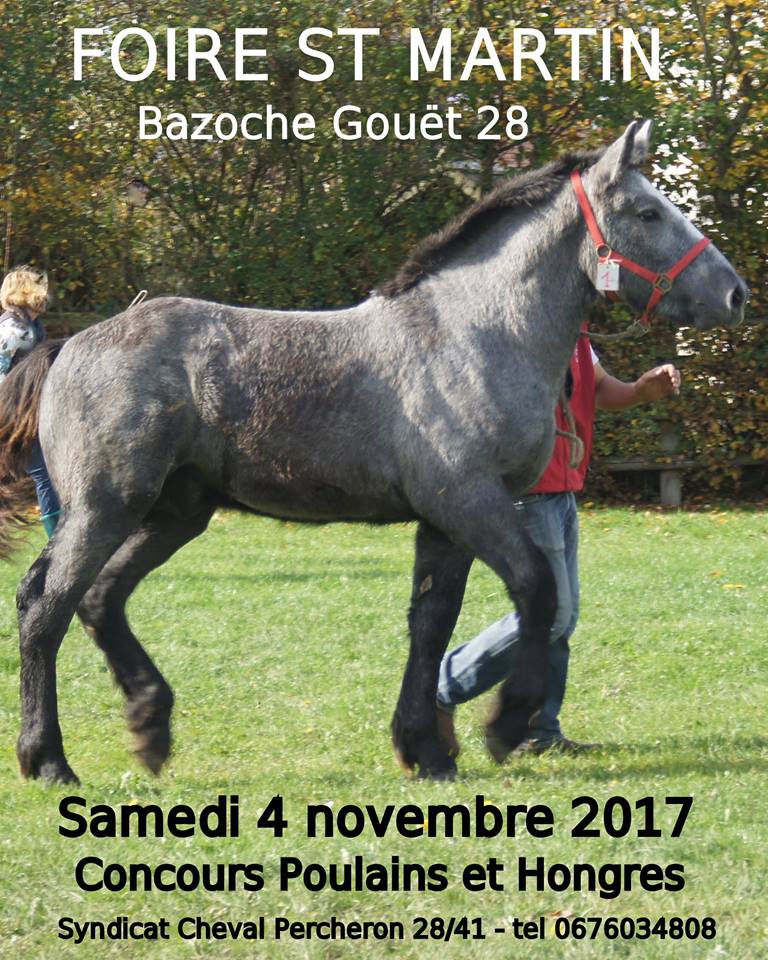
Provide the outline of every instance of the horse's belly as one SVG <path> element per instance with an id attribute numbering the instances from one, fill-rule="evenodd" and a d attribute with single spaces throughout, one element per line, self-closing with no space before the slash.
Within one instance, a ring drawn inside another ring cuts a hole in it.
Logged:
<path id="1" fill-rule="evenodd" d="M 311 522 L 352 521 L 366 521 L 376 523 L 398 522 L 412 519 L 414 515 L 412 510 L 395 489 L 363 494 L 352 493 L 332 484 L 316 481 L 304 481 L 300 483 L 284 483 L 248 482 L 237 484 L 228 490 L 229 497 L 237 503 L 261 514 L 293 520 Z"/>

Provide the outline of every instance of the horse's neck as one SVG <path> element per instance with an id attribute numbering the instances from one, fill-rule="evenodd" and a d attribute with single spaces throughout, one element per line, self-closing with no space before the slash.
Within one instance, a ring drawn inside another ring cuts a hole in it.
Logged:
<path id="1" fill-rule="evenodd" d="M 584 274 L 580 262 L 583 235 L 567 197 L 561 196 L 550 203 L 547 208 L 515 211 L 503 216 L 497 224 L 472 241 L 430 280 L 430 289 L 442 321 L 456 331 L 466 328 L 471 340 L 478 329 L 483 330 L 486 346 L 492 337 L 504 353 L 506 345 L 536 368 L 537 374 L 558 385 L 571 357 L 581 326 L 586 320 L 595 298 L 594 288 Z"/>

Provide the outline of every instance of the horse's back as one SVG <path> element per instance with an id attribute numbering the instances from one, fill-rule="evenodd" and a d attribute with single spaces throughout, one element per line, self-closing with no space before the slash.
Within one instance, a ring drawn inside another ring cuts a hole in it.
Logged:
<path id="1" fill-rule="evenodd" d="M 71 338 L 51 372 L 40 423 L 44 446 L 60 485 L 71 486 L 101 463 L 107 464 L 124 488 L 153 483 L 183 466 L 194 466 L 202 478 L 225 497 L 261 512 L 303 519 L 401 519 L 410 513 L 396 489 L 392 455 L 384 447 L 386 404 L 392 402 L 392 386 L 370 375 L 364 358 L 367 332 L 364 311 L 292 312 L 252 310 L 181 298 L 163 298 L 135 307 Z"/>

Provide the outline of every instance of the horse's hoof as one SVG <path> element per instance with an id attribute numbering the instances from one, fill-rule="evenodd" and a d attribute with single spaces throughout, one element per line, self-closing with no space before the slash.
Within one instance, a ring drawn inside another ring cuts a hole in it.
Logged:
<path id="1" fill-rule="evenodd" d="M 455 779 L 456 775 L 456 768 L 454 764 L 446 767 L 431 767 L 427 765 L 419 766 L 417 778 L 421 780 L 446 781 L 451 781 Z M 395 758 L 398 764 L 404 773 L 408 778 L 415 778 L 417 763 L 409 763 L 400 751 L 395 749 Z"/>
<path id="2" fill-rule="evenodd" d="M 43 763 L 39 768 L 38 775 L 45 783 L 52 784 L 80 784 L 79 779 L 66 761 L 50 761 Z"/>
<path id="3" fill-rule="evenodd" d="M 503 716 L 489 722 L 485 729 L 485 741 L 486 747 L 492 758 L 499 764 L 503 763 L 507 758 L 530 734 L 528 712 L 516 711 L 517 716 Z"/>
<path id="4" fill-rule="evenodd" d="M 457 771 L 455 766 L 452 767 L 436 769 L 427 767 L 421 768 L 419 772 L 419 779 L 424 780 L 448 782 L 452 782 L 456 779 Z"/>
<path id="5" fill-rule="evenodd" d="M 512 752 L 530 736 L 530 728 L 538 715 L 540 704 L 537 700 L 521 699 L 516 702 L 499 698 L 495 704 L 485 728 L 485 739 L 486 747 L 492 758 L 499 764 L 503 763 Z"/>
<path id="6" fill-rule="evenodd" d="M 59 738 L 52 743 L 22 733 L 18 740 L 16 749 L 21 775 L 26 779 L 41 779 L 49 783 L 79 783 L 78 779 L 65 759 Z"/>
<path id="7" fill-rule="evenodd" d="M 153 774 L 158 775 L 170 754 L 171 742 L 170 728 L 166 726 L 144 730 L 134 734 L 134 751 L 140 763 L 147 767 Z"/>
<path id="8" fill-rule="evenodd" d="M 171 751 L 171 737 L 170 718 L 173 705 L 173 693 L 167 685 L 163 682 L 149 685 L 126 704 L 126 714 L 129 728 L 134 738 L 134 751 L 139 761 L 155 775 L 159 774 Z"/>
<path id="9" fill-rule="evenodd" d="M 493 728 L 489 725 L 486 729 L 485 734 L 485 741 L 486 747 L 491 756 L 497 763 L 502 764 L 517 745 L 518 744 L 510 744 L 504 740 L 494 732 Z"/>
<path id="10" fill-rule="evenodd" d="M 25 750 L 20 747 L 17 752 L 22 776 L 26 779 L 39 779 L 48 784 L 79 784 L 80 781 L 63 756 L 44 757 L 41 751 Z"/>
<path id="11" fill-rule="evenodd" d="M 440 743 L 450 759 L 455 760 L 459 755 L 461 750 L 455 730 L 454 719 L 454 713 L 437 706 L 437 732 Z"/>
<path id="12" fill-rule="evenodd" d="M 394 755 L 395 759 L 402 772 L 409 778 L 414 776 L 414 764 L 410 763 L 400 749 L 394 748 Z"/>

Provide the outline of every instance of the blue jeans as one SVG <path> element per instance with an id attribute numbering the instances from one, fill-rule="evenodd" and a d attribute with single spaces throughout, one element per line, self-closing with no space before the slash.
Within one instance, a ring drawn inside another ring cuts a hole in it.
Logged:
<path id="1" fill-rule="evenodd" d="M 577 554 L 578 542 L 578 519 L 574 493 L 566 493 L 529 495 L 518 502 L 520 518 L 527 532 L 548 558 L 556 580 L 558 603 L 549 646 L 550 675 L 544 704 L 531 729 L 530 737 L 545 740 L 563 738 L 558 717 L 565 694 L 569 659 L 569 640 L 577 624 L 579 605 L 579 588 Z M 473 639 L 447 653 L 441 663 L 437 698 L 439 706 L 448 710 L 475 697 L 506 679 L 514 669 L 519 628 L 518 616 L 514 611 L 488 627 Z"/>
<path id="2" fill-rule="evenodd" d="M 25 472 L 31 477 L 35 485 L 41 516 L 46 527 L 46 531 L 50 533 L 46 520 L 54 521 L 51 526 L 55 527 L 55 519 L 60 512 L 60 504 L 50 479 L 39 442 L 36 440 Z"/>

